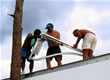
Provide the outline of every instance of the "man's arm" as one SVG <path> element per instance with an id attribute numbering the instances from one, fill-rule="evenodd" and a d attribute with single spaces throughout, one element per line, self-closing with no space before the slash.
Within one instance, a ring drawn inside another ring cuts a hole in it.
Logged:
<path id="1" fill-rule="evenodd" d="M 60 34 L 61 33 L 57 32 L 57 37 L 55 38 L 60 39 Z"/>
<path id="2" fill-rule="evenodd" d="M 76 42 L 73 47 L 76 48 L 77 48 L 78 45 L 82 37 L 82 34 L 79 32 L 77 32 L 77 37 L 78 37 Z"/>

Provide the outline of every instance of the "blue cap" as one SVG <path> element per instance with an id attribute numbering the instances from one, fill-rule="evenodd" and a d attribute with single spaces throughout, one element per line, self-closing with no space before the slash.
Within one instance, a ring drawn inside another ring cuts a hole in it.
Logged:
<path id="1" fill-rule="evenodd" d="M 53 27 L 53 24 L 51 23 L 49 23 L 47 24 L 45 29 L 50 28 L 48 27 Z"/>

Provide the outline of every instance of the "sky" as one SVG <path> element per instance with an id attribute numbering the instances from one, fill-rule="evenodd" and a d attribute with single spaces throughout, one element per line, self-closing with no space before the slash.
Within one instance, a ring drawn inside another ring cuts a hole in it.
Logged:
<path id="1" fill-rule="evenodd" d="M 110 0 L 24 0 L 23 11 L 23 21 L 22 25 L 23 29 L 22 36 L 22 45 L 26 36 L 29 32 L 33 33 L 35 29 L 39 29 L 44 33 L 46 32 L 45 28 L 46 24 L 50 22 L 54 24 L 54 29 L 60 32 L 61 40 L 71 45 L 72 45 L 75 43 L 76 39 L 72 34 L 73 30 L 76 29 L 88 29 L 96 33 L 97 39 L 97 44 L 94 53 L 95 56 L 101 55 L 106 53 L 110 53 L 110 46 L 108 45 L 110 42 L 110 36 L 109 38 L 110 32 L 110 8 Z M 0 79 L 9 77 L 10 73 L 10 67 L 12 51 L 12 43 L 13 23 L 13 18 L 7 15 L 9 14 L 13 14 L 15 9 L 15 0 L 1 0 L 0 3 L 0 47 L 0 65 L 1 63 L 0 70 Z M 82 59 L 82 57 L 71 55 L 64 55 L 63 58 L 62 63 L 64 64 Z M 39 70 L 46 68 L 46 64 L 45 60 L 40 60 L 42 61 L 35 61 L 34 71 Z M 46 55 L 46 51 L 48 47 L 46 42 L 44 42 L 39 54 L 38 53 L 37 57 L 41 57 Z M 63 52 L 74 52 L 74 51 L 63 46 L 61 46 L 62 53 Z M 26 67 L 25 72 L 29 72 L 28 67 L 29 63 L 26 63 L 27 66 Z M 78 47 L 79 48 L 81 49 L 82 41 L 82 39 Z M 54 59 L 52 62 L 53 67 L 55 64 L 56 66 L 56 63 Z"/>

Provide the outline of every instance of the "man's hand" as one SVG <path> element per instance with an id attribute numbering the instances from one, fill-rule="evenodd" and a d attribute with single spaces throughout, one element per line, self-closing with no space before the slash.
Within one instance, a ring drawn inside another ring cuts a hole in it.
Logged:
<path id="1" fill-rule="evenodd" d="M 74 43 L 73 48 L 77 48 L 77 44 L 75 44 Z"/>
<path id="2" fill-rule="evenodd" d="M 36 56 L 34 55 L 36 54 L 32 54 L 32 57 Z"/>
<path id="3" fill-rule="evenodd" d="M 63 46 L 63 43 L 59 44 L 62 46 Z"/>

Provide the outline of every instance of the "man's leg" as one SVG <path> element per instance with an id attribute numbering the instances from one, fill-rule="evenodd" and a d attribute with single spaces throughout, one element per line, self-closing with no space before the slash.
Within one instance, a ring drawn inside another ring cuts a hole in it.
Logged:
<path id="1" fill-rule="evenodd" d="M 22 70 L 22 74 L 24 74 L 25 63 L 26 59 L 23 57 L 22 56 L 21 66 Z"/>
<path id="2" fill-rule="evenodd" d="M 30 73 L 32 73 L 34 64 L 34 61 L 32 60 L 30 60 L 30 66 L 29 64 Z"/>
<path id="3" fill-rule="evenodd" d="M 51 64 L 50 58 L 47 58 L 46 60 L 47 64 L 47 68 L 53 70 L 55 68 L 52 68 L 50 62 Z"/>
<path id="4" fill-rule="evenodd" d="M 58 66 L 61 66 L 62 64 L 60 58 L 58 56 L 57 60 Z"/>
<path id="5" fill-rule="evenodd" d="M 89 50 L 89 57 L 91 58 L 95 57 L 93 55 L 93 50 Z"/>
<path id="6" fill-rule="evenodd" d="M 89 58 L 88 53 L 89 55 L 89 49 L 84 49 L 83 52 L 83 60 L 88 59 Z"/>

